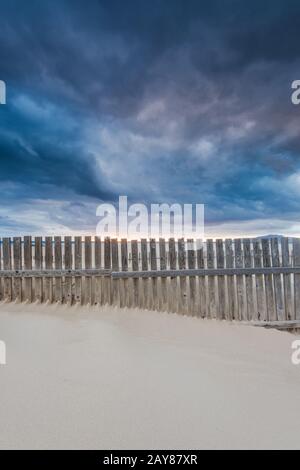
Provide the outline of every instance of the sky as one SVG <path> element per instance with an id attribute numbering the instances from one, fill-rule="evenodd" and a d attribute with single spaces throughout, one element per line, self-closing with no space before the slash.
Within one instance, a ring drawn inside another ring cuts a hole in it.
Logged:
<path id="1" fill-rule="evenodd" d="M 151 0 L 106 1 L 96 0 L 29 0 L 0 0 L 0 79 L 5 81 L 7 89 L 6 105 L 0 105 L 0 236 L 93 233 L 97 225 L 96 208 L 102 202 L 116 203 L 120 195 L 126 195 L 132 203 L 205 203 L 205 234 L 215 237 L 254 236 L 268 234 L 300 235 L 300 141 L 299 137 L 300 107 L 291 103 L 291 83 L 300 78 L 300 1 L 266 1 L 211 0 L 207 1 Z"/>

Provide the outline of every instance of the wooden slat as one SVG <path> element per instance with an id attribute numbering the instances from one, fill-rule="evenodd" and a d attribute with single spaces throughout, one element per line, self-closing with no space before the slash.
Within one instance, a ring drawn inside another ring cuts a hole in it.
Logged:
<path id="1" fill-rule="evenodd" d="M 159 307 L 158 290 L 158 282 L 157 278 L 152 278 L 151 281 L 151 304 L 152 302 L 151 308 L 156 311 Z M 156 240 L 152 238 L 151 240 L 150 238 L 150 266 L 151 270 L 157 270 L 157 263 L 156 244 Z"/>
<path id="2" fill-rule="evenodd" d="M 277 320 L 281 321 L 285 320 L 284 307 L 283 289 L 282 282 L 282 278 L 281 274 L 275 274 L 273 275 L 275 295 L 276 313 L 277 313 L 276 318 Z M 271 238 L 272 267 L 280 267 L 279 243 L 277 238 Z"/>
<path id="3" fill-rule="evenodd" d="M 165 278 L 160 278 L 160 302 L 159 307 L 161 311 L 167 311 L 168 302 L 167 299 L 168 292 L 167 287 L 167 279 Z M 168 269 L 167 268 L 167 261 L 166 248 L 166 244 L 165 239 L 161 238 L 159 240 L 160 268 L 162 270 Z"/>
<path id="4" fill-rule="evenodd" d="M 195 315 L 196 313 L 196 277 L 194 276 L 190 276 L 189 279 L 189 292 L 188 311 L 190 315 Z M 188 239 L 187 242 L 187 254 L 188 268 L 191 269 L 195 269 L 196 267 L 196 258 L 195 253 L 194 240 L 192 239 Z"/>
<path id="5" fill-rule="evenodd" d="M 111 242 L 111 246 L 112 266 L 112 270 L 115 271 L 119 271 L 119 263 L 118 244 L 118 240 L 116 239 L 112 239 Z M 112 282 L 112 301 L 113 305 L 119 306 L 119 280 L 117 279 L 113 279 Z"/>
<path id="6" fill-rule="evenodd" d="M 65 251 L 64 253 L 65 269 L 70 270 L 71 270 L 73 265 L 72 260 L 72 240 L 71 236 L 65 236 L 64 241 L 64 245 Z M 66 277 L 64 281 L 65 283 L 65 288 L 64 297 L 65 301 L 68 305 L 72 305 L 73 301 L 72 286 L 72 281 L 73 283 L 72 277 Z"/>
<path id="7" fill-rule="evenodd" d="M 178 312 L 183 314 L 187 314 L 187 280 L 185 276 L 184 277 L 180 277 L 179 282 L 179 295 Z M 185 242 L 183 238 L 179 239 L 178 240 L 178 266 L 180 270 L 185 269 L 186 267 L 186 259 L 185 246 Z"/>
<path id="8" fill-rule="evenodd" d="M 11 242 L 10 238 L 6 237 L 4 238 L 3 239 L 3 266 L 4 270 L 10 270 L 11 268 Z M 4 299 L 7 303 L 8 302 L 12 300 L 12 279 L 9 277 L 5 277 L 4 280 Z"/>
<path id="9" fill-rule="evenodd" d="M 227 311 L 228 311 L 226 302 L 225 287 L 225 276 L 218 276 L 217 280 L 218 282 L 218 304 L 217 315 L 219 319 L 224 319 L 228 316 Z M 216 252 L 217 268 L 225 268 L 225 260 L 223 240 L 218 238 L 216 241 Z"/>
<path id="10" fill-rule="evenodd" d="M 274 291 L 272 274 L 266 274 L 265 277 L 266 305 L 267 303 L 267 320 L 270 321 L 276 320 L 275 298 Z M 269 240 L 267 239 L 262 239 L 263 265 L 265 267 L 271 267 L 271 258 Z"/>
<path id="11" fill-rule="evenodd" d="M 3 250 L 2 247 L 2 241 L 0 238 L 0 272 L 1 272 L 3 268 L 2 257 Z M 3 280 L 1 277 L 0 282 L 0 301 L 2 301 L 4 296 L 3 285 Z"/>
<path id="12" fill-rule="evenodd" d="M 206 286 L 205 277 L 201 276 L 198 276 L 198 290 L 199 292 L 197 305 L 198 313 L 201 318 L 203 318 L 207 316 L 206 293 Z M 197 240 L 197 268 L 200 269 L 204 269 L 205 264 L 204 261 L 204 244 L 202 240 Z"/>
<path id="13" fill-rule="evenodd" d="M 104 244 L 104 265 L 105 269 L 111 269 L 111 242 L 109 237 L 105 237 Z M 103 280 L 103 304 L 111 304 L 111 279 L 105 277 Z"/>
<path id="14" fill-rule="evenodd" d="M 76 236 L 75 239 L 75 269 L 81 269 L 82 267 L 82 239 L 80 236 Z M 75 300 L 78 305 L 82 305 L 82 277 L 76 277 L 75 280 Z"/>
<path id="15" fill-rule="evenodd" d="M 257 303 L 257 308 L 254 316 L 254 320 L 267 321 L 267 313 L 266 300 L 264 286 L 264 278 L 263 274 L 255 274 L 256 297 Z M 254 268 L 262 268 L 262 255 L 261 240 L 253 240 L 254 264 Z"/>
<path id="16" fill-rule="evenodd" d="M 256 317 L 254 313 L 254 301 L 253 280 L 252 275 L 245 275 L 246 292 L 247 314 L 247 319 L 250 320 L 255 319 Z M 243 239 L 244 261 L 244 267 L 247 268 L 251 268 L 252 266 L 251 247 L 251 243 L 250 239 L 246 238 L 247 239 Z"/>
<path id="17" fill-rule="evenodd" d="M 292 274 L 283 274 L 284 288 L 284 293 L 285 315 L 285 320 L 294 320 L 295 316 L 294 305 L 292 301 Z M 282 266 L 286 267 L 290 267 L 291 265 L 290 259 L 289 240 L 286 236 L 281 239 L 282 259 Z"/>
<path id="18" fill-rule="evenodd" d="M 13 240 L 13 251 L 14 269 L 18 271 L 22 269 L 22 242 L 21 237 L 14 237 Z M 13 300 L 19 303 L 22 301 L 22 279 L 20 278 L 14 278 L 13 281 Z"/>
<path id="19" fill-rule="evenodd" d="M 300 266 L 298 267 L 281 267 L 277 268 L 273 267 L 267 268 L 235 268 L 229 269 L 225 268 L 203 269 L 194 269 L 158 270 L 154 271 L 150 270 L 146 271 L 139 270 L 139 271 L 118 272 L 114 272 L 110 270 L 96 270 L 94 269 L 75 271 L 70 274 L 75 275 L 99 275 L 97 274 L 107 275 L 111 274 L 112 278 L 141 278 L 179 277 L 199 276 L 208 277 L 219 276 L 236 275 L 243 276 L 247 275 L 264 274 L 268 275 L 277 274 L 300 274 Z M 8 276 L 19 276 L 13 271 L 0 271 L 0 277 L 6 274 Z M 43 271 L 30 271 L 34 275 L 38 276 L 43 274 Z M 55 276 L 61 276 L 61 273 L 65 270 L 59 271 L 54 270 Z M 28 272 L 23 270 L 21 275 L 26 276 Z M 48 275 L 46 271 L 44 275 Z"/>
<path id="20" fill-rule="evenodd" d="M 132 240 L 131 243 L 132 264 L 132 270 L 134 271 L 138 271 L 139 269 L 138 256 L 138 245 L 137 240 Z M 139 279 L 133 279 L 132 282 L 132 288 L 133 292 L 132 299 L 132 306 L 136 308 L 139 304 Z"/>
<path id="21" fill-rule="evenodd" d="M 74 269 L 70 270 L 60 269 L 52 269 L 34 270 L 36 269 L 27 270 L 23 269 L 19 271 L 9 270 L 5 270 L 0 271 L 0 277 L 5 277 L 18 278 L 22 277 L 26 278 L 35 277 L 43 277 L 47 278 L 52 277 L 65 278 L 63 277 L 94 276 L 102 276 L 116 278 L 131 277 L 147 277 L 142 271 L 138 271 L 134 276 L 131 275 L 134 273 L 128 273 L 128 277 L 123 275 L 127 273 L 112 272 L 112 270 L 98 269 L 97 270 L 93 268 L 89 269 L 81 269 Z M 160 271 L 147 271 L 146 274 L 150 273 L 150 277 L 156 276 Z M 167 272 L 162 272 L 162 274 L 166 273 L 165 277 L 169 275 L 169 271 L 165 271 Z"/>
<path id="22" fill-rule="evenodd" d="M 245 299 L 244 276 L 242 275 L 237 275 L 236 278 L 237 300 L 238 310 L 238 320 L 247 320 L 247 311 Z M 242 244 L 241 239 L 234 239 L 235 264 L 236 268 L 241 268 L 243 267 Z"/>
<path id="23" fill-rule="evenodd" d="M 177 280 L 176 276 L 170 276 L 170 291 L 168 297 L 168 310 L 171 312 L 176 312 L 178 308 L 178 297 L 177 284 Z M 169 242 L 169 259 L 170 269 L 172 270 L 176 269 L 177 265 L 176 250 L 175 239 L 170 237 Z"/>
<path id="24" fill-rule="evenodd" d="M 295 316 L 295 320 L 299 320 L 300 318 L 300 274 L 294 274 L 294 294 Z M 300 239 L 298 238 L 294 238 L 293 241 L 293 266 L 300 266 Z"/>
<path id="25" fill-rule="evenodd" d="M 101 266 L 101 238 L 97 236 L 95 238 L 95 252 L 94 250 L 95 256 L 95 268 L 100 270 Z M 95 304 L 101 305 L 101 300 L 102 284 L 102 280 L 101 276 L 97 276 L 96 275 L 94 285 L 95 283 Z"/>
<path id="26" fill-rule="evenodd" d="M 42 241 L 42 237 L 35 237 L 34 247 L 35 267 L 36 270 L 41 270 L 43 267 L 43 262 Z M 35 277 L 34 295 L 35 299 L 40 304 L 43 300 L 43 281 L 42 277 Z"/>
<path id="27" fill-rule="evenodd" d="M 216 318 L 216 285 L 215 278 L 216 277 L 212 276 L 208 278 L 208 317 L 212 318 Z M 215 266 L 214 244 L 212 239 L 208 239 L 207 242 L 207 268 L 210 269 L 215 267 Z"/>
<path id="28" fill-rule="evenodd" d="M 46 237 L 45 242 L 45 268 L 49 270 L 53 269 L 53 248 L 52 237 Z M 44 283 L 45 287 L 45 298 L 46 302 L 51 303 L 53 300 L 53 279 L 51 278 L 47 278 Z"/>
<path id="29" fill-rule="evenodd" d="M 151 302 L 149 284 L 149 280 L 147 279 L 142 279 L 141 286 L 141 303 L 143 308 L 148 309 L 146 308 L 151 308 Z M 149 266 L 148 265 L 148 257 L 147 244 L 147 240 L 145 239 L 141 239 L 141 262 L 142 270 L 144 271 L 148 271 Z"/>
<path id="30" fill-rule="evenodd" d="M 129 294 L 128 283 L 129 283 L 128 279 L 121 279 L 120 284 L 120 306 L 123 307 L 127 307 L 130 305 L 129 302 Z M 127 239 L 122 239 L 121 242 L 121 266 L 122 272 L 127 272 L 128 270 L 128 246 Z"/>
<path id="31" fill-rule="evenodd" d="M 28 270 L 32 270 L 32 240 L 31 236 L 25 236 L 24 239 L 24 268 Z M 24 283 L 24 295 L 25 301 L 30 302 L 32 301 L 32 278 L 25 278 Z"/>
<path id="32" fill-rule="evenodd" d="M 59 236 L 55 236 L 54 239 L 54 253 L 55 269 L 60 270 L 62 269 L 62 248 L 61 237 Z M 63 299 L 62 290 L 62 279 L 57 277 L 55 277 L 55 286 L 54 290 L 55 296 L 55 302 L 61 303 Z"/>
<path id="33" fill-rule="evenodd" d="M 238 319 L 238 312 L 236 299 L 235 292 L 235 280 L 233 275 L 227 275 L 227 286 L 228 308 L 228 319 L 230 320 L 234 319 Z M 226 268 L 234 268 L 234 259 L 233 244 L 232 239 L 225 239 L 225 250 Z"/>
<path id="34" fill-rule="evenodd" d="M 92 245 L 91 236 L 85 236 L 84 241 L 84 252 L 85 268 L 87 269 L 91 269 L 92 267 Z M 84 281 L 84 302 L 87 306 L 92 304 L 92 277 L 90 276 L 85 276 Z"/>

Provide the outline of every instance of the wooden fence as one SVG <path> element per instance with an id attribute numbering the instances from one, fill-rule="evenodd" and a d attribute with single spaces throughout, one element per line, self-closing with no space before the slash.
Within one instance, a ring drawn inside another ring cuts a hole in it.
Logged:
<path id="1" fill-rule="evenodd" d="M 73 304 L 115 305 L 121 307 L 137 307 L 219 319 L 271 322 L 300 320 L 300 239 L 277 238 L 269 239 L 231 239 L 202 242 L 198 240 L 168 239 L 131 241 L 92 237 L 36 237 L 25 236 L 1 239 L 0 299 L 5 301 L 54 302 Z"/>

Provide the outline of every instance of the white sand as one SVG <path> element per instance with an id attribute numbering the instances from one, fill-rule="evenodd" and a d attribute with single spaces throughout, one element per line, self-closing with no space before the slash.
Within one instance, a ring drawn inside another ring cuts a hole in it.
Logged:
<path id="1" fill-rule="evenodd" d="M 206 448 L 300 448 L 299 422 L 300 418 L 300 366 L 291 365 L 291 343 L 296 337 L 287 333 L 206 320 L 201 320 L 159 313 L 108 309 L 80 309 L 64 307 L 2 304 L 0 308 L 0 339 L 7 343 L 7 366 L 0 366 L 0 448 L 159 448 L 201 449 Z"/>

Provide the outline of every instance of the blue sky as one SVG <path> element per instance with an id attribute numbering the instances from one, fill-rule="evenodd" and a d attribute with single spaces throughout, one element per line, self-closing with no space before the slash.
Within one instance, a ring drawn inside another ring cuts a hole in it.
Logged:
<path id="1" fill-rule="evenodd" d="M 0 185 L 1 189 L 0 220 L 1 235 L 94 233 L 97 221 L 96 208 L 100 202 L 116 202 L 119 195 L 127 195 L 132 202 L 159 203 L 204 203 L 206 208 L 206 232 L 208 236 L 233 236 L 271 233 L 300 235 L 299 207 L 300 197 L 300 107 L 291 104 L 291 82 L 300 78 L 300 3 L 296 1 L 179 1 L 175 0 L 83 1 L 32 1 L 0 0 L 0 77 L 7 85 L 7 104 L 0 106 Z"/>

